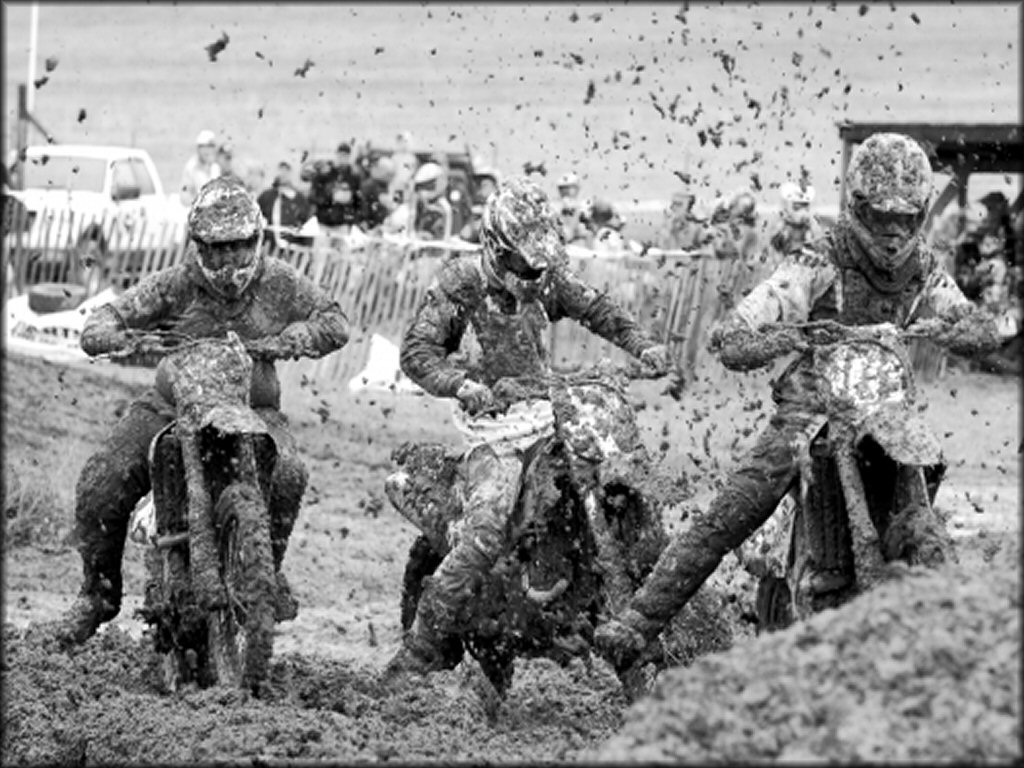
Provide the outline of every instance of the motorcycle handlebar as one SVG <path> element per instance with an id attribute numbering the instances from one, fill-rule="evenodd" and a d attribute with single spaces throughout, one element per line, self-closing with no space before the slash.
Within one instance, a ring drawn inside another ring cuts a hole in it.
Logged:
<path id="1" fill-rule="evenodd" d="M 845 342 L 858 341 L 882 341 L 889 340 L 908 341 L 912 339 L 926 339 L 935 337 L 947 328 L 947 324 L 939 319 L 934 318 L 917 321 L 905 329 L 890 323 L 883 323 L 868 325 L 845 325 L 833 320 L 822 320 L 799 323 L 772 323 L 761 326 L 758 331 L 768 334 L 776 332 L 798 332 L 806 343 L 816 346 L 827 346 Z"/>
<path id="2" fill-rule="evenodd" d="M 233 344 L 239 341 L 237 334 L 229 331 L 224 337 L 197 337 L 171 330 L 145 330 L 130 329 L 125 331 L 126 343 L 119 349 L 94 356 L 99 359 L 114 360 L 122 360 L 141 355 L 155 355 L 164 356 L 179 352 L 202 343 Z M 241 342 L 249 352 L 251 342 Z"/>

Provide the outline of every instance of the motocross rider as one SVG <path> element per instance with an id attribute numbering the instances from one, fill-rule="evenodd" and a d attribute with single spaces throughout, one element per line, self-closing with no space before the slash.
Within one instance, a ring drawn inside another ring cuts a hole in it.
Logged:
<path id="1" fill-rule="evenodd" d="M 280 407 L 280 388 L 273 359 L 320 357 L 342 347 L 349 337 L 348 321 L 338 304 L 282 260 L 264 258 L 261 240 L 264 222 L 256 201 L 237 180 L 216 179 L 203 186 L 190 209 L 187 222 L 190 241 L 183 262 L 148 277 L 113 301 L 96 310 L 85 323 L 80 346 L 91 356 L 128 347 L 128 330 L 172 330 L 198 338 L 223 337 L 229 330 L 237 334 L 254 356 L 250 403 L 267 424 L 279 450 L 270 498 L 272 548 L 278 583 L 277 619 L 294 619 L 297 608 L 280 566 L 308 478 Z M 136 503 L 150 490 L 148 451 L 151 441 L 176 415 L 166 369 L 158 366 L 155 386 L 133 403 L 99 449 L 85 464 L 76 484 L 76 533 L 85 576 L 78 596 L 58 626 L 58 637 L 63 644 L 82 643 L 119 613 L 122 597 L 121 563 L 129 519 Z"/>
<path id="2" fill-rule="evenodd" d="M 891 324 L 902 327 L 929 316 L 945 321 L 936 339 L 957 354 L 976 354 L 999 344 L 994 318 L 970 304 L 924 242 L 923 228 L 933 187 L 929 158 L 917 143 L 902 134 L 876 133 L 864 141 L 852 155 L 847 177 L 847 197 L 835 228 L 823 238 L 785 257 L 773 274 L 757 287 L 712 332 L 710 346 L 729 369 L 744 371 L 764 366 L 779 356 L 806 350 L 797 331 L 760 331 L 768 323 L 832 319 L 846 325 Z M 599 650 L 620 670 L 631 665 L 646 646 L 695 593 L 729 551 L 736 548 L 769 518 L 799 475 L 796 449 L 804 435 L 820 426 L 821 411 L 814 401 L 811 355 L 802 353 L 774 383 L 773 398 L 778 408 L 752 449 L 728 478 L 706 512 L 687 519 L 627 608 L 597 629 L 595 640 Z M 928 511 L 923 475 L 919 472 L 907 483 L 908 499 L 881 541 L 886 559 L 903 558 L 912 563 L 937 563 L 944 557 L 943 536 L 927 514 L 920 526 L 927 531 L 920 547 L 910 552 L 904 533 L 916 517 Z"/>
<path id="3" fill-rule="evenodd" d="M 650 371 L 663 374 L 668 368 L 667 349 L 650 338 L 626 311 L 604 294 L 584 283 L 568 269 L 558 215 L 539 186 L 522 177 L 505 182 L 487 199 L 482 216 L 481 252 L 454 254 L 443 263 L 438 277 L 426 294 L 401 344 L 401 370 L 433 396 L 455 398 L 461 407 L 453 407 L 453 420 L 468 438 L 463 514 L 454 546 L 433 575 L 421 597 L 413 625 L 387 668 L 389 673 L 424 673 L 443 668 L 441 642 L 455 632 L 459 619 L 471 607 L 474 583 L 494 565 L 505 542 L 505 533 L 520 487 L 523 451 L 553 431 L 551 403 L 524 397 L 501 416 L 484 415 L 496 402 L 491 388 L 501 379 L 550 373 L 543 336 L 549 324 L 567 316 L 632 354 Z M 468 328 L 479 342 L 479 359 L 461 367 L 447 356 L 457 351 Z"/>

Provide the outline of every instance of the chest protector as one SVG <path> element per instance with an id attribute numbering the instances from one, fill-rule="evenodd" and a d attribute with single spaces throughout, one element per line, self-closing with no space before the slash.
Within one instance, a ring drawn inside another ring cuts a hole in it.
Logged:
<path id="1" fill-rule="evenodd" d="M 847 325 L 866 325 L 887 322 L 900 326 L 907 324 L 924 288 L 930 264 L 929 254 L 921 249 L 894 273 L 880 273 L 871 263 L 852 238 L 843 236 L 841 229 L 837 227 L 837 232 L 830 238 L 832 259 L 838 278 L 812 309 L 810 320 L 833 319 Z"/>
<path id="2" fill-rule="evenodd" d="M 487 292 L 470 314 L 469 322 L 479 348 L 472 355 L 468 366 L 477 379 L 489 385 L 504 377 L 530 376 L 545 373 L 548 367 L 546 337 L 551 323 L 540 301 L 519 304 L 509 296 Z"/>

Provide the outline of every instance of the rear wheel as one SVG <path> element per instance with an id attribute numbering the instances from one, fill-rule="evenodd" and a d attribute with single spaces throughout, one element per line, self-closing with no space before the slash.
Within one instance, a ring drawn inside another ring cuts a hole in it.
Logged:
<path id="1" fill-rule="evenodd" d="M 212 612 L 209 617 L 209 661 L 218 684 L 249 689 L 258 693 L 269 673 L 269 662 L 272 655 L 276 584 L 273 567 L 268 515 L 264 499 L 258 488 L 249 484 L 235 483 L 224 490 L 217 503 L 215 514 L 219 529 L 221 571 L 227 595 L 227 605 Z"/>

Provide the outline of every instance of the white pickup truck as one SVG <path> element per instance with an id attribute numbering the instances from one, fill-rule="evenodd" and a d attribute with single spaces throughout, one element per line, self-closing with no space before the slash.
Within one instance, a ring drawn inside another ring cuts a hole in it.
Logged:
<path id="1" fill-rule="evenodd" d="M 187 212 L 176 195 L 166 195 L 152 159 L 146 150 L 128 147 L 54 144 L 27 147 L 25 158 L 22 189 L 9 191 L 28 210 L 28 220 L 21 232 L 8 232 L 6 238 L 10 245 L 31 253 L 35 260 L 51 261 L 64 259 L 68 249 L 101 257 L 113 252 L 180 243 L 184 236 Z"/>

